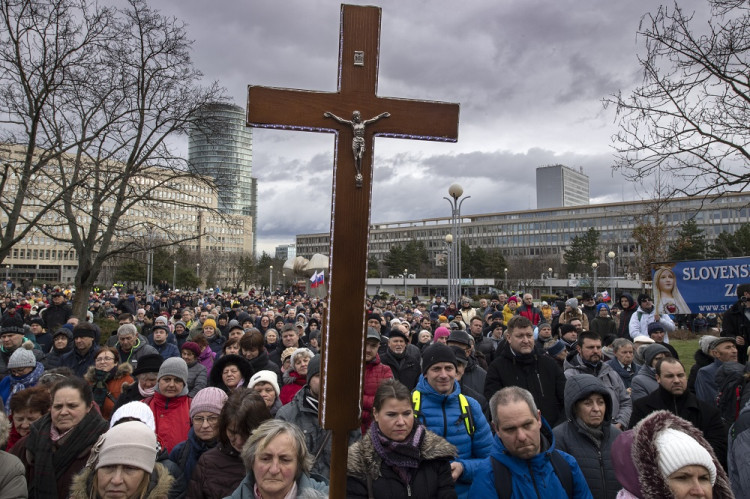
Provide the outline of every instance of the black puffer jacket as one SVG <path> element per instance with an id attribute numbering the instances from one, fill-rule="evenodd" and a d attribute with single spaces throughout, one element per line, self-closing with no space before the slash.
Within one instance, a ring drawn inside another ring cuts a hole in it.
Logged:
<path id="1" fill-rule="evenodd" d="M 489 400 L 499 390 L 507 386 L 518 386 L 527 390 L 533 395 L 536 404 L 545 419 L 552 425 L 557 424 L 565 420 L 563 406 L 565 381 L 565 376 L 555 360 L 548 356 L 535 353 L 520 355 L 513 355 L 507 341 L 501 344 L 495 358 L 489 366 L 486 378 L 483 394 Z"/>
<path id="2" fill-rule="evenodd" d="M 568 379 L 565 388 L 565 408 L 567 421 L 555 427 L 553 431 L 556 441 L 556 448 L 573 456 L 577 461 L 594 498 L 615 499 L 621 486 L 616 477 L 611 457 L 611 447 L 614 441 L 621 431 L 611 423 L 613 405 L 610 393 L 599 379 L 590 374 L 580 374 Z M 601 442 L 597 442 L 575 421 L 575 403 L 595 393 L 601 394 L 605 399 L 606 409 L 602 426 L 603 437 Z"/>
<path id="3" fill-rule="evenodd" d="M 420 448 L 420 465 L 412 477 L 410 484 L 406 485 L 392 468 L 384 462 L 374 449 L 372 437 L 373 426 L 367 435 L 349 448 L 347 468 L 347 498 L 366 498 L 371 497 L 395 499 L 405 497 L 432 499 L 448 499 L 457 497 L 450 471 L 450 461 L 457 456 L 456 448 L 440 436 L 426 430 Z M 372 495 L 368 495 L 367 480 L 368 475 L 372 482 Z"/>

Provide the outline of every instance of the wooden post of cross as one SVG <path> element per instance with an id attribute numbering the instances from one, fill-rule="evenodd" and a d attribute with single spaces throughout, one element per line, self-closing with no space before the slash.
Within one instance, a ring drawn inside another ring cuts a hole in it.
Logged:
<path id="1" fill-rule="evenodd" d="M 455 104 L 378 97 L 376 94 L 381 10 L 376 7 L 342 5 L 339 57 L 339 83 L 337 92 L 320 92 L 248 86 L 247 126 L 336 133 L 336 151 L 334 163 L 328 305 L 322 333 L 322 380 L 319 418 L 323 427 L 332 431 L 332 450 L 330 498 L 345 498 L 348 432 L 359 426 L 361 392 L 365 337 L 365 300 L 374 136 L 455 142 L 458 134 L 459 105 Z"/>

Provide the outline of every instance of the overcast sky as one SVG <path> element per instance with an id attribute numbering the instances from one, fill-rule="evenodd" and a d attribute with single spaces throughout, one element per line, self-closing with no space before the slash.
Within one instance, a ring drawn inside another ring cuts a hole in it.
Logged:
<path id="1" fill-rule="evenodd" d="M 636 34 L 642 15 L 658 6 L 651 2 L 603 2 L 599 0 L 472 0 L 468 2 L 381 0 L 382 16 L 378 95 L 461 103 L 458 143 L 438 143 L 379 138 L 375 142 L 375 166 L 371 218 L 374 223 L 450 215 L 449 203 L 443 199 L 450 184 L 458 181 L 471 198 L 463 204 L 463 214 L 473 214 L 536 208 L 535 168 L 560 163 L 583 171 L 590 177 L 591 203 L 638 199 L 648 195 L 645 189 L 628 183 L 610 169 L 613 163 L 611 136 L 617 131 L 613 109 L 603 109 L 602 99 L 621 90 L 626 91 L 642 81 L 637 59 L 644 46 Z M 237 105 L 245 106 L 247 84 L 327 91 L 336 91 L 340 4 L 329 0 L 219 0 L 161 0 L 151 5 L 185 21 L 194 44 L 194 62 L 208 80 L 218 80 Z M 272 253 L 277 244 L 293 243 L 295 234 L 329 231 L 334 135 L 255 129 L 253 175 L 258 178 L 258 249 Z M 708 6 L 704 0 L 680 1 L 682 7 L 704 16 Z"/>

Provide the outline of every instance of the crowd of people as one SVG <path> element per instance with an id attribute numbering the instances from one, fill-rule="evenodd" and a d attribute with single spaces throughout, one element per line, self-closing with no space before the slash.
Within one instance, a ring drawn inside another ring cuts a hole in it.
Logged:
<path id="1" fill-rule="evenodd" d="M 676 327 L 674 317 L 658 312 L 649 294 L 623 294 L 611 305 L 587 293 L 538 304 L 529 293 L 497 293 L 475 300 L 463 296 L 458 304 L 440 298 L 405 302 L 377 297 L 367 300 L 360 426 L 350 431 L 347 470 L 347 497 L 377 498 L 558 497 L 589 498 L 750 497 L 750 476 L 742 472 L 750 463 L 750 396 L 745 365 L 750 337 L 750 284 L 737 286 L 738 300 L 701 339 L 689 374 L 668 339 Z M 69 289 L 9 294 L 0 304 L 0 498 L 262 498 L 327 497 L 331 462 L 331 434 L 319 425 L 323 301 L 292 290 L 287 293 L 182 293 L 166 290 L 154 295 L 115 289 L 91 294 L 86 317 L 74 317 Z M 101 332 L 97 319 L 117 321 L 111 334 Z"/>

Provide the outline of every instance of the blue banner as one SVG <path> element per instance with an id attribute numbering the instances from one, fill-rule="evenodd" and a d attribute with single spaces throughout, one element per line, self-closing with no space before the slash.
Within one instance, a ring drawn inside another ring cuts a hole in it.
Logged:
<path id="1" fill-rule="evenodd" d="M 653 296 L 657 313 L 679 314 L 718 313 L 725 311 L 738 300 L 736 289 L 739 284 L 750 283 L 750 258 L 743 257 L 720 260 L 699 260 L 653 264 L 652 270 Z"/>

